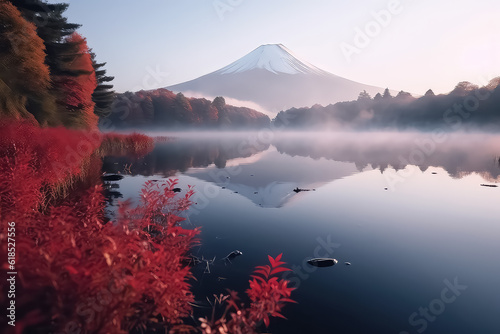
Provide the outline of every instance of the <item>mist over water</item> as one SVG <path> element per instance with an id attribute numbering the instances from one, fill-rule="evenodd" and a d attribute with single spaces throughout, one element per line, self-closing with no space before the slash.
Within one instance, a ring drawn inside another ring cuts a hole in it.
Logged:
<path id="1" fill-rule="evenodd" d="M 384 172 L 387 168 L 396 170 L 403 169 L 409 165 L 418 167 L 422 172 L 431 167 L 442 167 L 453 177 L 459 178 L 472 173 L 478 173 L 489 180 L 495 180 L 499 177 L 500 136 L 487 133 L 468 133 L 464 132 L 440 133 L 402 132 L 274 132 L 266 129 L 258 132 L 228 132 L 195 131 L 173 132 L 146 132 L 149 136 L 156 137 L 158 141 L 154 151 L 146 159 L 151 173 L 161 173 L 163 168 L 150 161 L 154 156 L 157 160 L 177 153 L 176 159 L 167 159 L 175 163 L 183 164 L 182 160 L 188 160 L 182 168 L 197 167 L 207 167 L 213 164 L 217 167 L 222 167 L 234 159 L 243 158 L 269 150 L 275 150 L 282 155 L 308 157 L 317 160 L 322 158 L 339 162 L 353 163 L 359 171 L 369 168 Z M 275 166 L 269 165 L 269 171 L 279 168 L 279 163 Z"/>

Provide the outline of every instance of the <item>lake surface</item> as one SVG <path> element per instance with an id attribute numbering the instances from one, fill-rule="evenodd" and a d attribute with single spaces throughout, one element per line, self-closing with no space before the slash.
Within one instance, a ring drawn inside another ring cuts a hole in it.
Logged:
<path id="1" fill-rule="evenodd" d="M 283 259 L 294 271 L 286 277 L 297 289 L 292 296 L 299 304 L 288 304 L 283 311 L 288 320 L 273 319 L 269 332 L 277 333 L 500 333 L 500 187 L 491 187 L 499 181 L 500 136 L 477 134 L 444 134 L 351 133 L 328 135 L 320 133 L 298 134 L 275 134 L 263 132 L 252 134 L 227 134 L 219 136 L 204 134 L 161 134 L 176 138 L 158 141 L 153 152 L 144 158 L 106 157 L 103 169 L 109 173 L 129 171 L 129 175 L 111 185 L 109 215 L 119 199 L 137 198 L 144 181 L 178 177 L 183 192 L 192 184 L 195 188 L 194 204 L 188 213 L 186 224 L 190 227 L 202 226 L 201 245 L 192 250 L 196 256 L 215 260 L 208 274 L 204 265 L 194 267 L 193 291 L 199 304 L 207 306 L 206 298 L 224 292 L 228 288 L 244 293 L 254 266 L 268 264 L 267 255 L 275 256 L 283 252 Z M 307 264 L 306 260 L 320 256 L 334 257 L 340 262 L 333 267 L 317 268 Z M 234 249 L 244 253 L 228 264 L 221 260 Z M 296 187 L 310 191 L 294 192 Z"/>

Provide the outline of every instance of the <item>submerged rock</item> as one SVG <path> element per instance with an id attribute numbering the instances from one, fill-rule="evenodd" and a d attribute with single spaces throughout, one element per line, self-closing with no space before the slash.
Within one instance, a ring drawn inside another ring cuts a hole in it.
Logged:
<path id="1" fill-rule="evenodd" d="M 345 262 L 345 265 L 350 266 L 352 264 L 349 262 Z"/>
<path id="2" fill-rule="evenodd" d="M 332 258 L 314 258 L 309 260 L 308 259 L 307 263 L 313 266 L 320 267 L 327 267 L 332 266 L 338 263 L 338 262 L 336 259 Z"/>
<path id="3" fill-rule="evenodd" d="M 113 174 L 107 174 L 102 176 L 103 181 L 118 181 L 123 179 L 124 177 L 123 175 Z"/>
<path id="4" fill-rule="evenodd" d="M 305 191 L 311 191 L 311 189 L 304 189 L 296 187 L 296 188 L 292 190 L 297 193 Z"/>
<path id="5" fill-rule="evenodd" d="M 488 187 L 498 187 L 498 185 L 494 184 L 480 184 L 481 186 Z"/>

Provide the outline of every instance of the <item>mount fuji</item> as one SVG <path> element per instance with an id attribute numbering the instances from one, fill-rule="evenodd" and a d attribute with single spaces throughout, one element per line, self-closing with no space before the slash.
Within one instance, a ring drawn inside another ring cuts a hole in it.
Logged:
<path id="1" fill-rule="evenodd" d="M 199 95 L 211 98 L 220 96 L 246 102 L 253 102 L 261 107 L 270 114 L 274 116 L 277 112 L 293 107 L 304 107 L 319 104 L 325 105 L 342 101 L 356 100 L 360 92 L 365 90 L 372 95 L 383 92 L 383 88 L 363 84 L 332 74 L 297 58 L 288 48 L 281 44 L 262 45 L 238 60 L 216 71 L 186 82 L 170 86 L 166 88 L 175 92 Z"/>

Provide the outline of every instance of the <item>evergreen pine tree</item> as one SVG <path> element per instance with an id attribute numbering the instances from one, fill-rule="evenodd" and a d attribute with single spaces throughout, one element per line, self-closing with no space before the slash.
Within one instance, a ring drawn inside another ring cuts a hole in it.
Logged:
<path id="1" fill-rule="evenodd" d="M 107 64 L 105 63 L 97 63 L 95 53 L 90 52 L 92 63 L 94 69 L 97 82 L 97 86 L 92 96 L 92 99 L 95 104 L 94 113 L 100 117 L 104 117 L 109 116 L 111 110 L 111 106 L 116 96 L 114 89 L 112 91 L 113 85 L 107 83 L 111 82 L 115 78 L 106 75 L 106 70 L 102 68 Z"/>
<path id="2" fill-rule="evenodd" d="M 386 88 L 383 93 L 383 98 L 391 98 L 392 96 L 388 88 Z"/>

